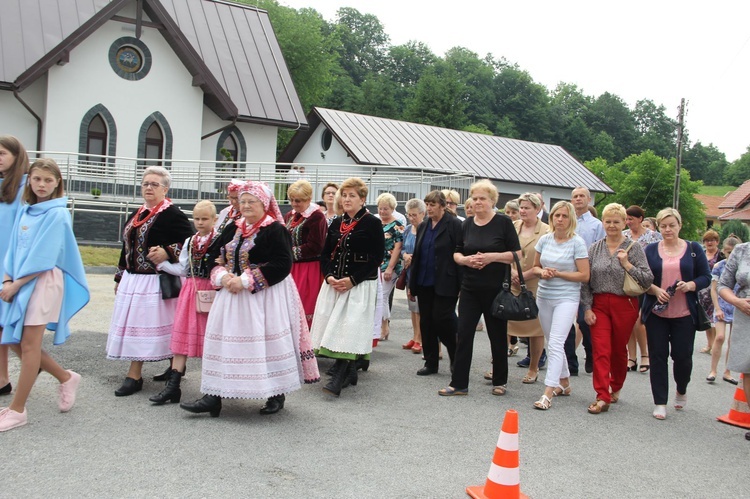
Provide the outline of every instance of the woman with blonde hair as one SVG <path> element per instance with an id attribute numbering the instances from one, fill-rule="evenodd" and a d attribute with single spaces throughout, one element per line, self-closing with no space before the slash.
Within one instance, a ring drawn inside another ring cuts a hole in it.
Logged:
<path id="1" fill-rule="evenodd" d="M 570 373 L 564 350 L 564 344 L 571 327 L 576 319 L 579 305 L 581 284 L 589 281 L 589 259 L 585 241 L 575 233 L 577 222 L 575 210 L 570 202 L 560 201 L 553 206 L 549 216 L 551 223 L 550 232 L 541 237 L 535 247 L 536 252 L 533 271 L 540 278 L 537 295 L 537 303 L 539 307 L 539 318 L 547 343 L 548 360 L 544 394 L 533 406 L 540 410 L 548 410 L 551 406 L 552 396 L 566 396 L 572 394 L 569 379 Z"/>
<path id="2" fill-rule="evenodd" d="M 528 290 L 536 296 L 539 280 L 533 269 L 536 254 L 535 247 L 541 237 L 549 231 L 549 226 L 536 216 L 541 208 L 541 201 L 534 193 L 524 193 L 519 198 L 519 219 L 513 223 L 518 236 L 521 248 L 521 255 L 520 259 L 523 277 Z M 537 381 L 540 361 L 544 348 L 544 334 L 539 321 L 537 318 L 527 321 L 508 321 L 508 335 L 528 338 L 530 362 L 527 373 L 521 381 L 525 384 L 531 384 Z M 516 296 L 521 293 L 520 280 L 516 267 L 511 265 L 512 291 Z"/>
<path id="3" fill-rule="evenodd" d="M 401 252 L 405 226 L 393 216 L 398 202 L 391 193 L 383 193 L 378 196 L 376 202 L 384 236 L 385 244 L 383 259 L 380 267 L 383 299 L 381 330 L 380 341 L 387 341 L 390 333 L 390 306 L 388 299 L 402 270 Z"/>
<path id="4" fill-rule="evenodd" d="M 697 291 L 710 285 L 710 272 L 706 256 L 698 243 L 689 242 L 679 237 L 682 221 L 680 213 L 672 208 L 666 208 L 657 213 L 657 225 L 663 237 L 662 241 L 648 245 L 645 253 L 654 277 L 653 283 L 643 301 L 641 315 L 647 331 L 650 359 L 650 378 L 654 405 L 653 417 L 659 420 L 665 420 L 669 386 L 668 373 L 669 356 L 673 361 L 673 374 L 676 386 L 674 406 L 678 411 L 684 409 L 687 402 L 686 391 L 690 380 L 693 364 L 692 359 L 696 327 L 699 319 Z"/>
<path id="5" fill-rule="evenodd" d="M 460 194 L 456 190 L 450 189 L 445 189 L 441 191 L 445 197 L 446 201 L 446 210 L 455 216 L 460 220 L 463 221 L 465 217 L 457 216 L 457 209 L 461 202 Z"/>
<path id="6" fill-rule="evenodd" d="M 293 209 L 285 215 L 284 222 L 292 237 L 292 248 L 294 262 L 291 273 L 300 295 L 309 327 L 312 323 L 312 318 L 317 298 L 322 282 L 320 266 L 320 257 L 324 243 L 328 226 L 325 216 L 316 203 L 312 203 L 313 188 L 307 180 L 298 180 L 289 186 L 287 194 Z"/>
<path id="7" fill-rule="evenodd" d="M 514 222 L 518 221 L 520 217 L 519 199 L 513 199 L 515 200 L 510 200 L 505 203 L 503 211 L 505 215 L 507 215 Z"/>
<path id="8" fill-rule="evenodd" d="M 514 262 L 514 253 L 521 252 L 518 237 L 511 221 L 507 216 L 496 213 L 494 208 L 498 199 L 497 187 L 488 180 L 481 180 L 471 185 L 470 194 L 473 200 L 474 217 L 467 219 L 462 226 L 462 236 L 455 248 L 454 261 L 464 268 L 460 291 L 458 336 L 453 375 L 449 386 L 440 390 L 438 395 L 445 396 L 467 395 L 475 332 L 480 317 L 483 313 L 490 342 L 493 362 L 492 379 L 492 395 L 505 395 L 507 388 L 508 366 L 506 346 L 507 321 L 492 316 L 492 303 L 501 288 L 503 279 L 510 263 Z"/>
<path id="9" fill-rule="evenodd" d="M 591 331 L 593 362 L 593 382 L 597 400 L 588 406 L 588 413 L 597 414 L 608 411 L 610 404 L 618 401 L 621 388 L 624 384 L 627 371 L 627 343 L 637 319 L 639 307 L 638 298 L 626 295 L 623 290 L 626 272 L 645 290 L 651 285 L 653 278 L 641 246 L 623 234 L 627 215 L 625 208 L 617 203 L 607 204 L 602 212 L 602 221 L 606 236 L 589 247 L 590 281 L 581 286 L 581 298 L 585 320 Z"/>

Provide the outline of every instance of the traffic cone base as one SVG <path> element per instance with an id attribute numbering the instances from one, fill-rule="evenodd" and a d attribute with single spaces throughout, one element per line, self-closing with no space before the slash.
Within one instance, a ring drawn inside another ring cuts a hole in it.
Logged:
<path id="1" fill-rule="evenodd" d="M 466 489 L 467 494 L 474 499 L 493 499 L 484 494 L 484 486 L 474 486 L 468 487 Z M 528 499 L 528 497 L 519 491 L 517 495 L 510 495 L 507 497 L 517 497 L 520 499 Z"/>
<path id="2" fill-rule="evenodd" d="M 746 395 L 743 389 L 743 383 L 744 375 L 740 374 L 740 382 L 735 392 L 734 398 L 730 407 L 728 414 L 717 417 L 717 420 L 724 423 L 748 429 L 750 429 L 750 408 L 747 401 Z"/>

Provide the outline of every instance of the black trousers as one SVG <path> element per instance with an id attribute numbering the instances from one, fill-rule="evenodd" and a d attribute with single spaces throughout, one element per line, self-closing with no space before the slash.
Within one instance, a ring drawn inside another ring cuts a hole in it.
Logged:
<path id="1" fill-rule="evenodd" d="M 469 375 L 473 353 L 473 346 L 476 329 L 480 316 L 484 314 L 487 333 L 490 341 L 493 364 L 493 386 L 506 385 L 508 377 L 507 337 L 507 321 L 495 318 L 491 313 L 491 307 L 498 290 L 481 290 L 477 291 L 462 289 L 459 304 L 459 314 L 458 337 L 454 367 L 454 371 L 450 385 L 457 389 L 467 389 L 469 384 Z"/>
<path id="2" fill-rule="evenodd" d="M 649 349 L 650 371 L 650 378 L 654 405 L 667 405 L 669 390 L 668 367 L 668 359 L 671 355 L 673 362 L 673 374 L 678 394 L 685 394 L 691 377 L 695 336 L 695 326 L 691 316 L 667 319 L 651 313 L 646 321 L 647 339 Z"/>
<path id="3" fill-rule="evenodd" d="M 457 297 L 453 297 L 437 295 L 433 286 L 417 288 L 417 297 L 420 314 L 420 326 L 422 337 L 422 350 L 425 361 L 425 367 L 437 370 L 439 365 L 439 343 L 441 342 L 445 345 L 451 364 L 455 358 L 457 325 L 457 319 L 455 311 Z"/>
<path id="4" fill-rule="evenodd" d="M 575 341 L 576 336 L 574 324 L 571 328 L 568 336 L 564 345 L 565 354 L 568 362 L 568 366 L 571 372 L 578 372 L 579 368 L 578 358 L 576 354 Z M 582 336 L 582 343 L 584 347 L 586 358 L 593 358 L 591 343 L 591 334 L 589 326 L 585 323 L 583 306 L 579 305 L 577 320 Z"/>

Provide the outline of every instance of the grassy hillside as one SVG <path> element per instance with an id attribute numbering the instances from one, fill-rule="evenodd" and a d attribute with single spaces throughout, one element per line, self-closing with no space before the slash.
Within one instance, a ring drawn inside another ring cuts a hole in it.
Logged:
<path id="1" fill-rule="evenodd" d="M 700 189 L 699 194 L 705 195 L 716 196 L 724 196 L 728 192 L 732 191 L 737 188 L 733 186 L 702 186 Z"/>

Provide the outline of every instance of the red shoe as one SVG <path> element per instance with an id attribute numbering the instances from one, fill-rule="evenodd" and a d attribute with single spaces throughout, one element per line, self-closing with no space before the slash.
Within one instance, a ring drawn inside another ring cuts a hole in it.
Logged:
<path id="1" fill-rule="evenodd" d="M 402 345 L 402 349 L 409 350 L 407 349 L 412 349 L 413 346 L 414 348 L 415 342 L 414 340 L 411 340 L 405 344 Z"/>
<path id="2" fill-rule="evenodd" d="M 415 354 L 418 354 L 422 353 L 422 345 L 419 343 L 415 342 L 413 347 L 411 347 L 411 351 Z"/>

